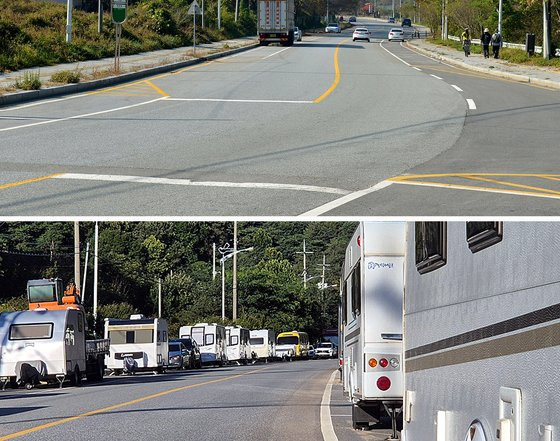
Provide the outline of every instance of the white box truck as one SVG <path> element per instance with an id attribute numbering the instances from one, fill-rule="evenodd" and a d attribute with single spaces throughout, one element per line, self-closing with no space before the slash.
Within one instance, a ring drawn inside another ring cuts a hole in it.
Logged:
<path id="1" fill-rule="evenodd" d="M 258 0 L 257 14 L 258 18 L 257 27 L 260 45 L 267 45 L 270 43 L 279 43 L 283 46 L 291 46 L 294 42 L 294 30 L 295 26 L 294 22 L 295 8 L 294 0 Z"/>

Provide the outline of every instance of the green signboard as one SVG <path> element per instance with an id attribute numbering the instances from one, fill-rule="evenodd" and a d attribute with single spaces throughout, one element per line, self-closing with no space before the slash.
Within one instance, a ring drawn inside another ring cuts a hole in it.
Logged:
<path id="1" fill-rule="evenodd" d="M 127 17 L 127 0 L 111 0 L 111 11 L 112 21 L 116 24 L 123 24 Z"/>

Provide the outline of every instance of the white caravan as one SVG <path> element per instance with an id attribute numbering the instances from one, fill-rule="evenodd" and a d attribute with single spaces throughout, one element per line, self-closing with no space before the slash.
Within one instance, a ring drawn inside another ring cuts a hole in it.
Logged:
<path id="1" fill-rule="evenodd" d="M 110 339 L 110 355 L 106 366 L 118 375 L 124 371 L 130 372 L 141 371 L 152 371 L 160 373 L 168 366 L 169 351 L 168 346 L 168 329 L 166 320 L 158 318 L 148 319 L 141 315 L 132 315 L 128 320 L 105 318 L 105 338 Z"/>
<path id="2" fill-rule="evenodd" d="M 275 334 L 273 330 L 265 329 L 259 330 L 250 330 L 250 339 L 251 349 L 257 360 L 262 360 L 267 362 L 275 357 Z"/>
<path id="3" fill-rule="evenodd" d="M 405 309 L 405 395 L 404 436 L 407 441 L 550 441 L 560 439 L 560 414 L 558 362 L 560 358 L 560 222 L 419 222 L 410 226 L 409 231 Z"/>
<path id="4" fill-rule="evenodd" d="M 102 379 L 104 369 L 104 357 L 108 350 L 108 342 L 104 340 L 85 340 L 86 326 L 84 314 L 81 309 L 50 310 L 42 308 L 29 311 L 10 312 L 0 314 L 0 380 L 3 388 L 8 381 L 14 386 L 25 384 L 29 389 L 40 381 L 58 381 L 61 385 L 67 377 L 75 384 L 79 384 L 84 373 L 88 379 Z"/>
<path id="5" fill-rule="evenodd" d="M 352 402 L 352 420 L 354 428 L 367 427 L 377 422 L 387 413 L 391 417 L 395 434 L 398 416 L 402 406 L 403 389 L 402 356 L 402 307 L 404 288 L 404 261 L 406 246 L 406 224 L 402 222 L 361 222 L 346 250 L 343 272 L 341 304 L 342 323 L 344 340 L 343 349 L 343 373 L 344 389 Z"/>
<path id="6" fill-rule="evenodd" d="M 226 335 L 225 327 L 215 323 L 211 324 L 205 323 L 199 323 L 193 326 L 183 326 L 180 328 L 179 335 L 180 338 L 190 337 L 196 341 L 200 349 L 202 363 L 207 364 L 217 364 L 221 366 L 227 362 Z"/>
<path id="7" fill-rule="evenodd" d="M 240 364 L 242 363 L 246 365 L 252 358 L 250 341 L 250 332 L 248 329 L 237 326 L 226 326 L 227 357 L 229 362 Z"/>

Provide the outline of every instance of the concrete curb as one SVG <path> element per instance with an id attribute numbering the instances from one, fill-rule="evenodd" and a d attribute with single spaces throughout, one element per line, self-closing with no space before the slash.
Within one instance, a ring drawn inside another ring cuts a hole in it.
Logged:
<path id="1" fill-rule="evenodd" d="M 63 95 L 78 93 L 106 87 L 139 79 L 167 72 L 231 55 L 251 49 L 259 46 L 258 42 L 246 46 L 212 54 L 202 58 L 195 59 L 177 62 L 127 73 L 121 75 L 83 82 L 59 86 L 55 86 L 43 89 L 28 91 L 24 91 L 0 95 L 0 107 L 9 105 L 18 104 L 30 101 Z"/>
<path id="2" fill-rule="evenodd" d="M 536 78 L 530 76 L 511 73 L 487 68 L 483 68 L 465 63 L 417 46 L 406 42 L 405 45 L 409 49 L 417 51 L 432 58 L 466 69 L 487 74 L 494 76 L 512 80 L 514 81 L 533 84 L 560 90 L 560 82 L 556 81 Z"/>

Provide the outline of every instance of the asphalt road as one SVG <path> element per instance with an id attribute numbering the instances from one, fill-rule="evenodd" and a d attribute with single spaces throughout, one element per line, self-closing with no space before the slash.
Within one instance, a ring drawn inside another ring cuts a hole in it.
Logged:
<path id="1" fill-rule="evenodd" d="M 442 64 L 415 53 L 398 42 L 381 42 L 392 25 L 364 20 L 375 36 L 371 43 L 351 41 L 351 32 L 308 37 L 291 48 L 264 46 L 234 56 L 111 89 L 0 110 L 0 211 L 3 215 L 116 216 L 172 216 L 463 215 L 558 215 L 560 182 L 558 154 L 560 95 L 557 91 L 486 77 Z"/>
<path id="2" fill-rule="evenodd" d="M 263 364 L 244 367 L 229 367 L 176 372 L 159 375 L 144 374 L 106 378 L 102 383 L 86 384 L 82 387 L 42 387 L 31 391 L 8 389 L 0 394 L 0 440 L 23 438 L 27 440 L 69 440 L 90 439 L 113 440 L 145 439 L 156 440 L 244 440 L 323 440 L 320 414 L 325 387 L 337 365 L 337 360 L 310 360 L 296 362 Z M 346 415 L 350 415 L 349 404 L 342 400 L 339 382 L 334 381 L 335 385 L 331 397 L 330 407 L 335 435 L 339 441 L 381 440 L 386 438 L 390 431 L 380 429 L 364 432 L 353 431 Z"/>

